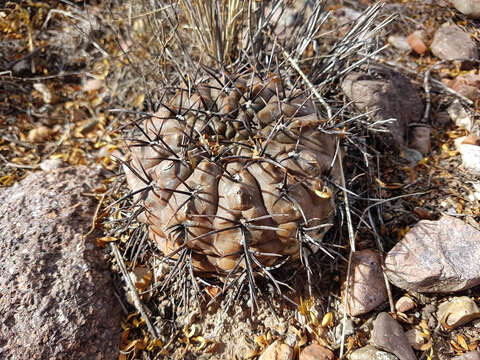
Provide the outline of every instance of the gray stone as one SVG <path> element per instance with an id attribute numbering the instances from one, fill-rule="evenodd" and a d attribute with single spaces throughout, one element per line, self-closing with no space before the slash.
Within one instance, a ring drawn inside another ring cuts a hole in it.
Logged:
<path id="1" fill-rule="evenodd" d="M 31 359 L 113 359 L 118 357 L 119 351 L 121 313 L 111 285 L 110 275 L 104 263 L 102 251 L 97 247 L 92 237 L 82 237 L 88 232 L 96 206 L 96 200 L 81 194 L 90 192 L 100 181 L 97 173 L 86 167 L 80 166 L 33 173 L 12 187 L 0 190 L 0 258 L 0 348 L 4 348 L 1 357 L 9 360 Z"/>
<path id="2" fill-rule="evenodd" d="M 349 318 L 348 317 L 345 321 L 345 337 L 347 337 L 354 334 L 355 330 L 355 324 L 353 320 Z M 343 319 L 341 319 L 338 324 L 335 328 L 335 333 L 336 343 L 340 343 L 342 337 L 343 327 Z"/>
<path id="3" fill-rule="evenodd" d="M 393 145 L 400 147 L 405 146 L 409 122 L 419 122 L 423 116 L 423 111 L 424 107 L 421 98 L 421 94 L 408 78 L 397 72 L 388 68 L 380 66 L 370 66 L 369 73 L 353 72 L 347 75 L 342 83 L 342 89 L 345 94 L 354 104 L 361 111 L 373 111 L 372 114 L 373 119 L 379 121 L 391 119 L 397 120 L 385 126 L 390 130 L 389 136 L 382 136 L 386 144 L 390 144 L 389 137 L 394 140 Z"/>
<path id="4" fill-rule="evenodd" d="M 435 33 L 431 46 L 431 50 L 434 55 L 443 60 L 474 60 L 478 59 L 478 51 L 475 42 L 471 39 L 469 34 L 465 32 L 457 25 L 448 23 L 444 23 Z"/>
<path id="5" fill-rule="evenodd" d="M 438 221 L 420 220 L 387 255 L 385 259 L 385 271 L 390 281 L 397 287 L 411 291 L 424 292 L 438 292 L 443 293 L 464 290 L 480 284 L 480 264 L 477 260 L 480 256 L 480 231 L 454 217 L 445 215 Z"/>
<path id="6" fill-rule="evenodd" d="M 397 356 L 401 360 L 416 360 L 416 357 L 400 324 L 387 313 L 383 312 L 377 315 L 377 317 L 374 322 L 370 342 L 376 347 L 389 352 Z"/>
<path id="7" fill-rule="evenodd" d="M 396 356 L 387 352 L 380 350 L 371 345 L 366 345 L 368 346 L 363 347 L 352 352 L 349 356 L 349 360 L 399 360 Z"/>
<path id="8" fill-rule="evenodd" d="M 423 159 L 423 156 L 421 152 L 415 149 L 407 148 L 405 148 L 402 152 L 402 156 L 413 166 L 414 166 L 420 161 Z"/>
<path id="9" fill-rule="evenodd" d="M 403 52 L 409 52 L 413 49 L 412 48 L 408 42 L 407 42 L 405 37 L 400 35 L 390 35 L 387 40 L 389 44 L 393 46 L 395 48 Z"/>
<path id="10" fill-rule="evenodd" d="M 476 0 L 450 0 L 457 10 L 469 17 L 477 19 L 480 19 L 480 1 Z"/>
<path id="11" fill-rule="evenodd" d="M 379 255 L 373 250 L 367 249 L 365 250 L 357 251 L 353 253 L 349 289 L 349 295 L 347 301 L 347 309 L 350 316 L 358 316 L 367 313 L 386 301 L 387 297 L 387 292 Z"/>
<path id="12" fill-rule="evenodd" d="M 39 163 L 39 165 L 40 169 L 44 171 L 49 171 L 60 168 L 66 166 L 65 162 L 61 159 L 46 159 Z"/>

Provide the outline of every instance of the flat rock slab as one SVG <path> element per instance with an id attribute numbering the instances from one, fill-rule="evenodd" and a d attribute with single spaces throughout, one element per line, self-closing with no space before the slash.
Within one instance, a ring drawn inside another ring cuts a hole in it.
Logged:
<path id="1" fill-rule="evenodd" d="M 396 146 L 403 147 L 406 143 L 409 122 L 420 122 L 423 115 L 424 108 L 420 93 L 408 78 L 397 72 L 388 68 L 379 66 L 370 66 L 369 73 L 355 72 L 349 73 L 342 82 L 342 89 L 345 94 L 360 111 L 372 111 L 372 115 L 375 120 L 379 121 L 391 119 L 396 119 L 396 121 L 386 126 L 390 131 L 390 135 L 393 139 Z"/>
<path id="2" fill-rule="evenodd" d="M 464 290 L 480 284 L 480 232 L 460 219 L 449 216 L 444 216 L 438 221 L 421 220 L 405 236 L 387 255 L 385 259 L 386 274 L 391 282 L 396 286 L 405 290 L 429 293 L 435 292 L 446 293 Z"/>
<path id="3" fill-rule="evenodd" d="M 79 166 L 34 173 L 12 187 L 0 190 L 0 316 L 0 358 L 13 360 L 28 359 L 112 359 L 118 358 L 119 350 L 121 313 L 112 288 L 110 276 L 103 261 L 102 253 L 91 238 L 84 239 L 82 235 L 88 232 L 96 206 L 96 200 L 83 194 L 90 193 L 100 180 L 97 172 L 86 167 Z"/>

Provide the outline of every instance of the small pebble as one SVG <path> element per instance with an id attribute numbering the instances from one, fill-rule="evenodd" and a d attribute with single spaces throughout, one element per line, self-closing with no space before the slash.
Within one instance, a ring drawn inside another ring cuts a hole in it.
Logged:
<path id="1" fill-rule="evenodd" d="M 409 148 L 405 148 L 402 152 L 401 156 L 405 159 L 413 166 L 423 159 L 423 157 L 422 153 L 417 150 Z"/>
<path id="2" fill-rule="evenodd" d="M 422 55 L 426 53 L 428 49 L 428 48 L 421 36 L 419 36 L 419 32 L 415 30 L 415 32 L 409 35 L 406 39 L 407 42 L 411 47 L 417 54 Z"/>
<path id="3" fill-rule="evenodd" d="M 415 308 L 416 304 L 414 300 L 411 298 L 407 296 L 404 296 L 397 300 L 397 301 L 395 305 L 395 309 L 399 312 L 405 313 L 414 308 Z"/>
<path id="4" fill-rule="evenodd" d="M 408 52 L 412 50 L 412 48 L 404 36 L 398 35 L 392 35 L 387 38 L 388 43 L 397 49 L 402 51 L 404 52 Z"/>
<path id="5" fill-rule="evenodd" d="M 39 166 L 41 170 L 46 171 L 50 171 L 59 168 L 63 167 L 66 165 L 62 159 L 56 158 L 58 159 L 46 159 L 41 162 L 40 162 Z"/>

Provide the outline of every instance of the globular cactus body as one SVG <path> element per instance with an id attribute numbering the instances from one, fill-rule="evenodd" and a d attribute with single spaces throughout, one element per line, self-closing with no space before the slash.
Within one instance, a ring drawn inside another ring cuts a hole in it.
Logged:
<path id="1" fill-rule="evenodd" d="M 339 174 L 338 162 L 334 160 L 338 144 L 336 136 L 323 132 L 318 128 L 326 121 L 319 115 L 315 104 L 306 92 L 289 90 L 274 76 L 264 81 L 253 75 L 232 77 L 217 74 L 209 80 L 199 82 L 195 88 L 181 89 L 153 116 L 140 123 L 141 135 L 129 143 L 129 153 L 124 167 L 129 186 L 135 194 L 135 201 L 145 209 L 137 218 L 149 226 L 150 235 L 166 256 L 178 253 L 180 249 L 191 249 L 193 266 L 197 271 L 225 274 L 237 267 L 245 267 L 250 255 L 253 267 L 274 265 L 286 256 L 298 260 L 301 246 L 320 244 L 334 212 L 333 196 L 326 180 L 338 181 Z"/>

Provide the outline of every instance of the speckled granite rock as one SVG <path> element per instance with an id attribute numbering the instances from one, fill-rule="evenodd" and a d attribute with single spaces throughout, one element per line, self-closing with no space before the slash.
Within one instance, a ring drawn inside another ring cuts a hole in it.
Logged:
<path id="1" fill-rule="evenodd" d="M 0 190 L 0 319 L 0 358 L 9 360 L 30 359 L 112 359 L 118 358 L 121 314 L 112 290 L 110 277 L 103 262 L 102 252 L 96 246 L 93 238 L 83 238 L 83 234 L 88 232 L 96 205 L 95 200 L 82 194 L 92 191 L 100 179 L 97 172 L 86 167 L 70 167 L 46 172 L 33 173 L 12 187 Z"/>

